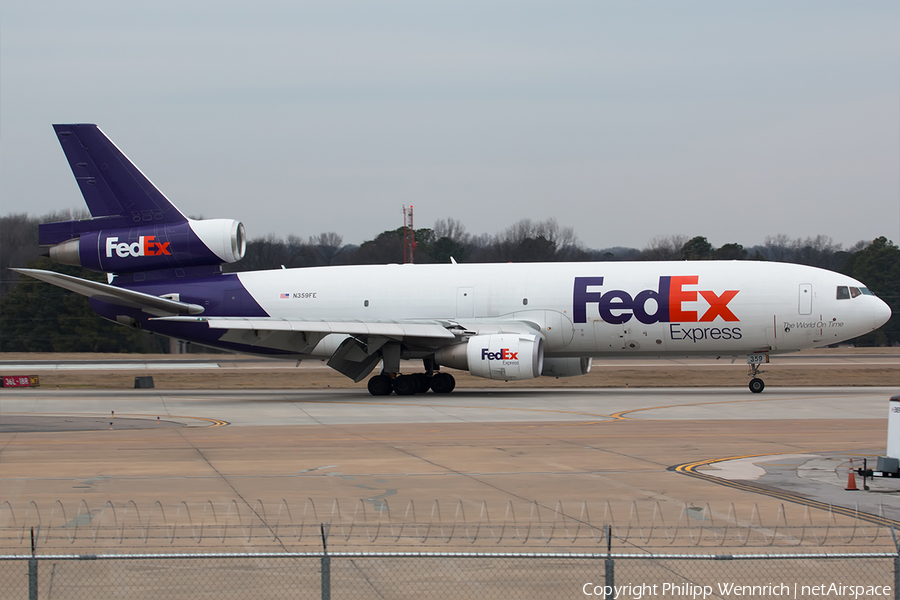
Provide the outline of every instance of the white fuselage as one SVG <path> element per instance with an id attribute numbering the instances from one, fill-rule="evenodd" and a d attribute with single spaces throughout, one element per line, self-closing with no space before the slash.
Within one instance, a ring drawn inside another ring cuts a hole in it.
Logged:
<path id="1" fill-rule="evenodd" d="M 546 357 L 642 354 L 662 355 L 719 354 L 737 355 L 758 352 L 784 352 L 836 343 L 871 331 L 889 319 L 890 311 L 883 301 L 869 294 L 838 300 L 837 286 L 862 288 L 862 284 L 842 274 L 794 264 L 746 261 L 539 263 L 353 266 L 275 270 L 238 274 L 241 283 L 270 316 L 292 320 L 391 322 L 423 320 L 456 322 L 468 331 L 496 331 L 503 323 L 532 325 L 544 336 Z M 317 354 L 331 352 L 334 340 L 324 340 Z"/>

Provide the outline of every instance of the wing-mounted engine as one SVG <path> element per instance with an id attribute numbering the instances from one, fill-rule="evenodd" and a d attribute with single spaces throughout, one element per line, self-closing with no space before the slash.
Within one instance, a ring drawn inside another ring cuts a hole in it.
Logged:
<path id="1" fill-rule="evenodd" d="M 592 357 L 564 357 L 562 358 L 545 358 L 541 375 L 547 377 L 571 377 L 584 375 L 590 372 L 592 364 Z"/>
<path id="2" fill-rule="evenodd" d="M 126 273 L 140 271 L 197 266 L 218 265 L 239 261 L 244 256 L 246 249 L 246 239 L 243 224 L 238 221 L 225 219 L 189 220 L 177 223 L 152 224 L 120 229 L 105 229 L 83 233 L 78 237 L 52 245 L 46 244 L 53 238 L 42 234 L 41 245 L 49 245 L 49 257 L 56 262 L 103 272 Z"/>
<path id="3" fill-rule="evenodd" d="M 435 362 L 440 365 L 468 371 L 474 376 L 491 379 L 508 380 L 520 380 L 538 377 L 543 370 L 544 356 L 544 340 L 540 335 L 512 334 L 502 334 L 480 335 L 470 337 L 465 343 L 452 345 L 438 350 L 435 354 Z"/>

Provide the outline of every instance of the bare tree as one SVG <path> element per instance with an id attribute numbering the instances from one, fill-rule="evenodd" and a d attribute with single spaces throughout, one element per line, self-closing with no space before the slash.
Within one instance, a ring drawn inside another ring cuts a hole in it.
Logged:
<path id="1" fill-rule="evenodd" d="M 326 232 L 309 238 L 309 245 L 314 248 L 319 259 L 318 264 L 326 265 L 331 265 L 336 256 L 342 251 L 342 236 L 334 232 Z"/>
<path id="2" fill-rule="evenodd" d="M 465 231 L 465 227 L 458 219 L 449 218 L 436 221 L 433 228 L 435 239 L 447 238 L 460 244 L 467 244 L 472 236 Z"/>
<path id="3" fill-rule="evenodd" d="M 690 239 L 684 235 L 672 235 L 670 236 L 658 236 L 652 239 L 642 252 L 641 256 L 645 260 L 677 260 L 681 258 L 681 250 Z"/>
<path id="4" fill-rule="evenodd" d="M 836 254 L 842 251 L 841 244 L 835 244 L 831 238 L 827 236 L 819 235 L 814 238 L 809 237 L 804 240 L 797 238 L 792 245 L 793 255 L 791 260 L 796 263 L 827 268 L 831 268 L 834 259 Z"/>
<path id="5" fill-rule="evenodd" d="M 773 261 L 784 262 L 788 260 L 791 254 L 791 242 L 786 234 L 778 234 L 774 236 L 767 236 L 764 241 L 765 253 L 767 258 Z"/>

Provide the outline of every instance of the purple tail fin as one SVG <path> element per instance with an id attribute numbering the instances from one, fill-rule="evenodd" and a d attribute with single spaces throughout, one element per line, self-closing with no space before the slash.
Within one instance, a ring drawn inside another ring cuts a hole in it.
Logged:
<path id="1" fill-rule="evenodd" d="M 51 245 L 77 237 L 81 234 L 102 229 L 180 223 L 188 221 L 185 217 L 113 143 L 95 124 L 66 124 L 53 126 L 77 182 L 93 219 L 84 221 L 70 221 L 40 225 L 40 245 Z"/>
<path id="2" fill-rule="evenodd" d="M 226 219 L 188 220 L 94 124 L 53 125 L 53 126 L 92 216 L 90 219 L 43 224 L 39 226 L 39 245 L 49 247 L 48 256 L 56 262 L 109 273 L 138 273 L 173 269 L 174 276 L 183 277 L 189 269 L 202 267 L 201 272 L 208 273 L 213 266 L 218 273 L 220 265 L 241 260 L 246 248 L 244 229 L 240 222 Z"/>

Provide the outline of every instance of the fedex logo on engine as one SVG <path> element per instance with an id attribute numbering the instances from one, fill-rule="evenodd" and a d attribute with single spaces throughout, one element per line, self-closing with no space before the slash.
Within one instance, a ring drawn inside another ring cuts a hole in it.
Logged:
<path id="1" fill-rule="evenodd" d="M 505 361 L 518 360 L 518 352 L 512 352 L 506 348 L 502 348 L 497 352 L 493 352 L 483 348 L 481 352 L 481 360 L 503 360 Z"/>
<path id="2" fill-rule="evenodd" d="M 111 258 L 114 252 L 120 258 L 147 256 L 172 255 L 169 247 L 170 242 L 155 242 L 155 236 L 140 236 L 136 242 L 130 244 L 126 242 L 118 243 L 118 237 L 110 237 L 106 239 L 106 257 Z"/>
<path id="3" fill-rule="evenodd" d="M 587 323 L 587 304 L 597 304 L 601 320 L 613 324 L 626 323 L 633 317 L 643 324 L 691 322 L 712 322 L 718 317 L 727 322 L 738 322 L 738 318 L 728 307 L 728 303 L 738 294 L 739 290 L 727 290 L 718 295 L 715 291 L 691 288 L 698 285 L 699 276 L 660 276 L 657 290 L 650 289 L 642 290 L 634 296 L 623 290 L 589 291 L 589 288 L 603 287 L 604 277 L 576 277 L 574 282 L 573 305 L 573 319 L 575 323 Z M 697 310 L 685 310 L 684 303 L 698 301 L 698 294 L 708 303 L 708 307 L 699 318 Z M 648 300 L 654 301 L 648 307 Z"/>

